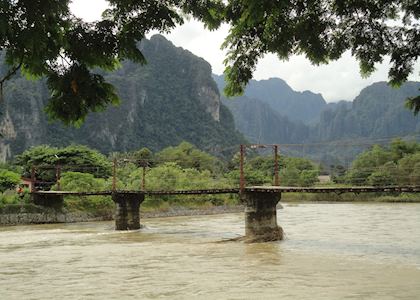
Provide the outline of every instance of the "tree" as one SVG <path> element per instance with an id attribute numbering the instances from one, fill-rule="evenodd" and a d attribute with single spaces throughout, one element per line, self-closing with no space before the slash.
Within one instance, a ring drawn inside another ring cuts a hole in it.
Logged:
<path id="1" fill-rule="evenodd" d="M 405 184 L 410 184 L 414 181 L 418 183 L 419 181 L 417 177 L 417 174 L 419 174 L 420 160 L 420 152 L 417 152 L 417 153 L 405 155 L 403 158 L 398 161 L 398 170 L 400 175 L 399 178 L 400 183 Z"/>
<path id="2" fill-rule="evenodd" d="M 373 173 L 377 171 L 381 167 L 388 162 L 392 160 L 392 153 L 389 151 L 378 145 L 374 145 L 372 149 L 361 154 L 354 160 L 351 167 L 346 175 L 346 181 L 352 184 L 361 185 L 366 184 L 369 177 Z"/>
<path id="3" fill-rule="evenodd" d="M 396 184 L 403 185 L 416 185 L 419 183 L 420 157 L 420 151 L 419 144 L 415 142 L 408 142 L 397 139 L 392 141 L 388 148 L 384 148 L 378 145 L 373 146 L 373 148 L 359 155 L 353 162 L 351 167 L 348 171 L 345 176 L 346 181 L 352 184 L 361 185 L 367 184 L 374 185 L 392 185 Z"/>
<path id="4" fill-rule="evenodd" d="M 61 120 L 67 124 L 80 124 L 89 112 L 104 110 L 107 105 L 119 103 L 119 99 L 114 89 L 95 68 L 106 70 L 115 70 L 122 60 L 128 59 L 140 63 L 146 63 L 138 44 L 149 31 L 167 32 L 183 22 L 186 16 L 192 16 L 204 22 L 209 29 L 215 29 L 223 22 L 230 24 L 231 30 L 223 46 L 228 49 L 225 72 L 228 83 L 225 89 L 227 96 L 241 94 L 252 76 L 259 59 L 267 53 L 276 53 L 280 59 L 286 59 L 293 54 L 304 54 L 313 64 L 321 64 L 337 59 L 348 49 L 359 61 L 362 74 L 367 76 L 374 71 L 376 63 L 382 62 L 385 56 L 391 57 L 390 84 L 397 85 L 406 81 L 420 52 L 418 40 L 420 36 L 420 3 L 414 0 L 400 1 L 379 0 L 375 1 L 313 0 L 274 1 L 270 0 L 206 0 L 198 1 L 188 0 L 136 1 L 108 0 L 110 8 L 103 13 L 103 18 L 96 22 L 86 22 L 72 15 L 69 9 L 69 0 L 20 1 L 0 0 L 0 46 L 9 69 L 4 72 L 0 81 L 0 89 L 4 82 L 20 70 L 25 75 L 36 78 L 45 77 L 52 94 L 46 109 L 51 118 Z M 420 95 L 408 101 L 408 106 L 416 113 L 420 111 Z"/>
<path id="5" fill-rule="evenodd" d="M 302 170 L 300 176 L 299 175 L 299 180 L 300 186 L 312 186 L 320 180 L 318 179 L 319 171 L 317 170 Z"/>
<path id="6" fill-rule="evenodd" d="M 70 171 L 88 173 L 92 174 L 96 177 L 106 178 L 111 175 L 111 162 L 102 154 L 85 146 L 79 145 L 73 145 L 63 148 L 59 148 L 42 145 L 41 146 L 33 147 L 25 151 L 21 154 L 15 157 L 15 163 L 23 167 L 23 175 L 28 177 L 31 176 L 31 171 L 32 167 L 36 167 L 36 178 L 43 181 L 54 182 L 56 174 L 56 166 L 62 166 L 62 172 Z"/>
<path id="7" fill-rule="evenodd" d="M 61 120 L 67 124 L 79 125 L 90 111 L 102 111 L 109 104 L 117 105 L 119 100 L 114 88 L 95 68 L 111 71 L 117 68 L 122 60 L 128 59 L 140 63 L 145 63 L 145 59 L 137 46 L 149 31 L 167 32 L 179 24 L 183 23 L 184 14 L 189 14 L 204 21 L 210 29 L 220 25 L 223 6 L 221 1 L 177 1 L 173 0 L 153 1 L 135 1 L 109 0 L 110 8 L 103 13 L 103 18 L 96 22 L 86 22 L 72 15 L 69 9 L 70 0 L 46 0 L 40 1 L 24 0 L 20 1 L 0 0 L 0 48 L 9 67 L 0 77 L 0 90 L 4 82 L 19 71 L 31 78 L 46 77 L 51 94 L 46 110 L 51 118 Z"/>
<path id="8" fill-rule="evenodd" d="M 13 189 L 20 181 L 20 175 L 14 172 L 8 170 L 0 169 L 0 192 L 3 192 L 9 189 Z"/>
<path id="9" fill-rule="evenodd" d="M 395 183 L 395 178 L 388 172 L 384 170 L 374 171 L 368 178 L 367 181 L 371 186 L 387 186 L 394 185 Z"/>
<path id="10" fill-rule="evenodd" d="M 199 170 L 203 170 L 216 171 L 217 167 L 219 167 L 219 163 L 217 159 L 210 155 L 198 149 L 193 145 L 187 142 L 181 142 L 178 146 L 174 147 L 168 147 L 156 154 L 157 160 L 163 162 L 174 162 L 181 167 L 185 169 L 188 168 L 193 168 Z"/>
<path id="11" fill-rule="evenodd" d="M 281 59 L 286 59 L 293 54 L 303 54 L 314 64 L 322 64 L 339 58 L 345 51 L 350 50 L 360 63 L 361 74 L 367 76 L 375 70 L 375 64 L 383 61 L 384 57 L 389 56 L 391 64 L 389 75 L 391 84 L 398 85 L 407 80 L 408 75 L 413 71 L 413 65 L 420 54 L 420 45 L 418 41 L 420 34 L 420 2 L 412 0 L 400 1 L 377 0 L 346 1 L 340 0 L 331 1 L 321 0 L 310 1 L 304 0 L 285 1 L 255 0 L 230 0 L 226 8 L 226 21 L 232 25 L 230 32 L 224 44 L 228 51 L 225 74 L 228 81 L 225 91 L 229 96 L 242 93 L 246 84 L 251 78 L 259 59 L 267 53 L 274 53 Z M 417 113 L 420 109 L 420 96 L 410 100 L 408 105 Z"/>

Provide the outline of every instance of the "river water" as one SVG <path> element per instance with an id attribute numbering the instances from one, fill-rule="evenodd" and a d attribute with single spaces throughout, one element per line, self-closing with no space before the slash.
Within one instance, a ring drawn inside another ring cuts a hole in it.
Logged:
<path id="1" fill-rule="evenodd" d="M 125 232 L 115 232 L 111 222 L 4 227 L 0 227 L 0 299 L 237 299 L 420 299 L 420 204 L 284 204 L 284 209 L 278 210 L 278 221 L 286 233 L 285 241 L 261 244 L 247 244 L 240 242 L 224 242 L 244 234 L 244 214 L 233 214 L 191 217 L 182 217 L 142 220 L 145 227 L 139 231 Z"/>

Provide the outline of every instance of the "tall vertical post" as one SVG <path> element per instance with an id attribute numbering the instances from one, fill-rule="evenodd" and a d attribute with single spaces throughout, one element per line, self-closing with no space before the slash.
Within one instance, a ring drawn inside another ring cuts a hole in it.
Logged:
<path id="1" fill-rule="evenodd" d="M 115 191 L 116 189 L 116 166 L 117 162 L 115 157 L 113 160 L 113 171 L 112 186 L 112 191 Z"/>
<path id="2" fill-rule="evenodd" d="M 275 145 L 273 146 L 274 150 L 274 186 L 279 186 L 279 165 L 278 158 L 279 160 L 278 151 L 278 145 Z"/>
<path id="3" fill-rule="evenodd" d="M 61 189 L 61 167 L 62 166 L 58 165 L 56 167 L 56 180 L 57 190 L 60 191 Z"/>
<path id="4" fill-rule="evenodd" d="M 240 192 L 242 195 L 245 189 L 245 184 L 244 167 L 244 163 L 245 149 L 245 145 L 242 145 L 241 143 L 240 148 Z"/>
<path id="5" fill-rule="evenodd" d="M 36 176 L 36 170 L 35 166 L 32 166 L 31 171 L 31 186 L 30 193 L 35 192 L 35 188 Z"/>
<path id="6" fill-rule="evenodd" d="M 144 163 L 142 167 L 142 181 L 141 190 L 144 191 L 145 191 L 145 187 L 146 183 L 145 179 L 146 173 L 146 164 Z"/>

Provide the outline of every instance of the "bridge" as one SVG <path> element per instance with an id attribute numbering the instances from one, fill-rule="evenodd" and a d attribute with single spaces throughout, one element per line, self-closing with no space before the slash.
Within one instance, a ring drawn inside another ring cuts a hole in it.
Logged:
<path id="1" fill-rule="evenodd" d="M 145 184 L 145 164 L 139 164 L 143 169 L 142 183 L 139 190 L 117 190 L 117 164 L 115 159 L 113 163 L 112 189 L 101 191 L 60 191 L 60 178 L 62 166 L 56 166 L 56 186 L 58 190 L 38 190 L 34 188 L 37 182 L 35 175 L 36 166 L 33 166 L 31 179 L 32 183 L 31 196 L 33 202 L 38 205 L 54 207 L 61 207 L 65 196 L 111 196 L 115 204 L 115 230 L 135 230 L 140 228 L 140 207 L 146 196 L 207 195 L 224 194 L 238 194 L 241 202 L 245 207 L 245 241 L 266 241 L 281 240 L 283 236 L 283 230 L 277 223 L 276 207 L 283 193 L 357 193 L 420 193 L 420 186 L 368 186 L 346 187 L 323 186 L 307 187 L 296 187 L 280 186 L 278 155 L 278 145 L 268 145 L 274 148 L 274 178 L 272 186 L 247 186 L 245 180 L 244 163 L 245 145 L 240 146 L 240 182 L 238 188 L 222 188 L 179 190 L 147 190 Z"/>
<path id="2" fill-rule="evenodd" d="M 361 187 L 293 187 L 271 186 L 255 186 L 244 188 L 218 189 L 151 191 L 143 190 L 136 191 L 118 190 L 87 192 L 59 191 L 35 191 L 31 193 L 34 203 L 45 206 L 58 205 L 62 204 L 64 196 L 92 196 L 99 195 L 106 196 L 111 196 L 116 205 L 115 216 L 115 230 L 135 230 L 140 228 L 140 206 L 146 196 L 165 195 L 198 195 L 221 194 L 239 194 L 241 201 L 245 207 L 245 240 L 251 242 L 269 241 L 280 240 L 283 238 L 283 230 L 277 223 L 277 205 L 281 198 L 281 193 L 372 193 L 376 192 L 395 193 L 420 193 L 420 186 L 395 186 L 375 187 L 371 186 Z"/>

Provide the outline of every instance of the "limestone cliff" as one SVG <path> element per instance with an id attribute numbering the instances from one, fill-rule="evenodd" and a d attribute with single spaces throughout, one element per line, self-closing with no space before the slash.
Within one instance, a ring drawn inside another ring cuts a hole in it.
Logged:
<path id="1" fill-rule="evenodd" d="M 84 125 L 78 129 L 65 127 L 58 123 L 50 124 L 42 110 L 48 99 L 48 91 L 42 81 L 32 82 L 18 76 L 6 84 L 4 103 L 1 104 L 0 121 L 0 133 L 4 134 L 0 141 L 0 160 L 3 161 L 33 145 L 44 144 L 62 146 L 74 143 L 85 144 L 104 152 L 136 150 L 141 147 L 148 147 L 155 151 L 164 147 L 177 144 L 184 140 L 190 142 L 203 149 L 228 146 L 242 142 L 243 138 L 234 128 L 233 117 L 220 103 L 220 98 L 217 86 L 212 77 L 210 65 L 204 60 L 181 48 L 177 48 L 163 37 L 158 35 L 141 43 L 140 47 L 149 64 L 143 66 L 130 62 L 124 62 L 121 68 L 115 72 L 106 74 L 106 78 L 116 86 L 122 101 L 120 107 L 110 107 L 104 112 L 90 114 Z"/>

